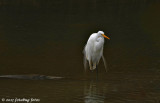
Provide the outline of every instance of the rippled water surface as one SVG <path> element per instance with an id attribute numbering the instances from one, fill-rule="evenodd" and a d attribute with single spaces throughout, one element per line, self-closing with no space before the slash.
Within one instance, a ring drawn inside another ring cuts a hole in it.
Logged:
<path id="1" fill-rule="evenodd" d="M 8 79 L 1 79 L 1 84 L 0 88 L 1 92 L 0 98 L 36 98 L 40 99 L 40 102 L 55 103 L 61 103 L 63 102 L 68 103 L 72 102 L 73 103 L 108 103 L 106 102 L 115 103 L 125 103 L 123 102 L 132 103 L 147 103 L 158 103 L 159 101 L 160 92 L 159 85 L 160 87 L 159 81 L 160 77 L 156 74 L 152 75 L 152 73 L 142 73 L 141 75 L 133 73 L 125 73 L 121 72 L 123 73 L 110 73 L 108 76 L 106 73 L 105 79 L 97 80 L 88 78 L 87 80 L 72 79 L 50 80 L 36 80 Z"/>
<path id="2" fill-rule="evenodd" d="M 159 12 L 160 8 L 160 4 L 159 0 L 81 0 L 77 1 L 73 0 L 66 1 L 62 0 L 26 0 L 16 0 L 12 1 L 4 0 L 0 0 L 0 103 L 1 103 L 3 98 L 8 99 L 23 98 L 27 99 L 35 98 L 41 100 L 33 103 L 160 103 L 160 32 L 159 28 L 160 22 L 160 16 Z M 111 38 L 111 40 L 105 40 L 104 51 L 104 55 L 106 59 L 108 67 L 107 74 L 105 71 L 104 66 L 102 61 L 100 61 L 98 79 L 96 77 L 96 71 L 92 72 L 88 70 L 84 73 L 83 60 L 83 56 L 82 52 L 85 45 L 90 34 L 99 30 L 103 30 L 107 36 Z"/>

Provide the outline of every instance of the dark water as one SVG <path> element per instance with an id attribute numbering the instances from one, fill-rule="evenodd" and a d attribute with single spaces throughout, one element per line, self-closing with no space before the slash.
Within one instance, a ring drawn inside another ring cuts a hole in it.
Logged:
<path id="1" fill-rule="evenodd" d="M 71 0 L 67 1 L 61 0 L 26 0 L 28 1 L 22 0 L 0 0 L 0 75 L 20 75 L 20 77 L 13 77 L 13 79 L 5 78 L 0 78 L 1 85 L 0 86 L 0 100 L 3 98 L 7 99 L 16 98 L 35 98 L 40 99 L 39 103 L 75 103 L 79 102 L 86 103 L 160 103 L 160 34 L 160 12 L 159 14 L 160 6 L 160 0 L 86 0 Z M 108 71 L 106 74 L 102 61 L 99 63 L 99 77 L 97 82 L 96 77 L 96 73 L 88 71 L 84 74 L 83 61 L 83 57 L 82 50 L 90 34 L 99 30 L 103 30 L 107 36 L 111 38 L 110 42 L 106 39 L 104 47 L 104 55 L 107 61 L 108 67 Z M 48 77 L 64 77 L 59 79 L 48 79 Z M 37 77 L 32 77 L 33 75 L 41 75 Z"/>

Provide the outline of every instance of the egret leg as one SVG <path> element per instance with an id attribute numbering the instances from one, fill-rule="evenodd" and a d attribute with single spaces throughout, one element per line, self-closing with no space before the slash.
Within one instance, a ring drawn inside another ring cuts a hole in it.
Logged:
<path id="1" fill-rule="evenodd" d="M 97 75 L 96 79 L 98 80 L 98 66 L 96 66 L 96 77 Z"/>
<path id="2" fill-rule="evenodd" d="M 92 64 L 90 60 L 89 62 L 90 70 L 94 69 L 92 68 Z"/>

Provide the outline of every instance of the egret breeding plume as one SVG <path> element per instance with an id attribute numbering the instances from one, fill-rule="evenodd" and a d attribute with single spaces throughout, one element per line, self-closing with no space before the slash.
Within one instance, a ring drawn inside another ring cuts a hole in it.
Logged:
<path id="1" fill-rule="evenodd" d="M 103 57 L 103 52 L 104 38 L 106 38 L 110 40 L 110 38 L 103 34 L 105 33 L 103 31 L 99 31 L 96 33 L 91 34 L 88 40 L 86 45 L 85 45 L 84 49 L 83 53 L 84 51 L 84 66 L 86 70 L 87 60 L 89 63 L 90 70 L 92 70 L 96 69 L 97 71 L 98 74 L 98 70 L 97 66 L 99 62 L 99 61 L 101 58 L 102 57 L 105 67 L 106 70 L 106 65 L 104 55 Z"/>

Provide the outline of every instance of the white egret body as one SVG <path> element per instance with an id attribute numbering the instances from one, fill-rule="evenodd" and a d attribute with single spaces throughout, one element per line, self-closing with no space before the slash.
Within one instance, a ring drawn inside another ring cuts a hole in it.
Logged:
<path id="1" fill-rule="evenodd" d="M 103 56 L 103 49 L 104 41 L 104 37 L 108 39 L 110 39 L 109 37 L 105 36 L 103 31 L 98 31 L 98 33 L 95 33 L 91 34 L 88 40 L 86 46 L 85 44 L 84 53 L 84 65 L 86 70 L 87 60 L 88 60 L 90 68 L 90 70 L 92 70 L 96 69 L 97 64 L 98 66 L 99 61 L 101 58 L 101 56 L 104 62 L 105 65 L 105 60 Z"/>

